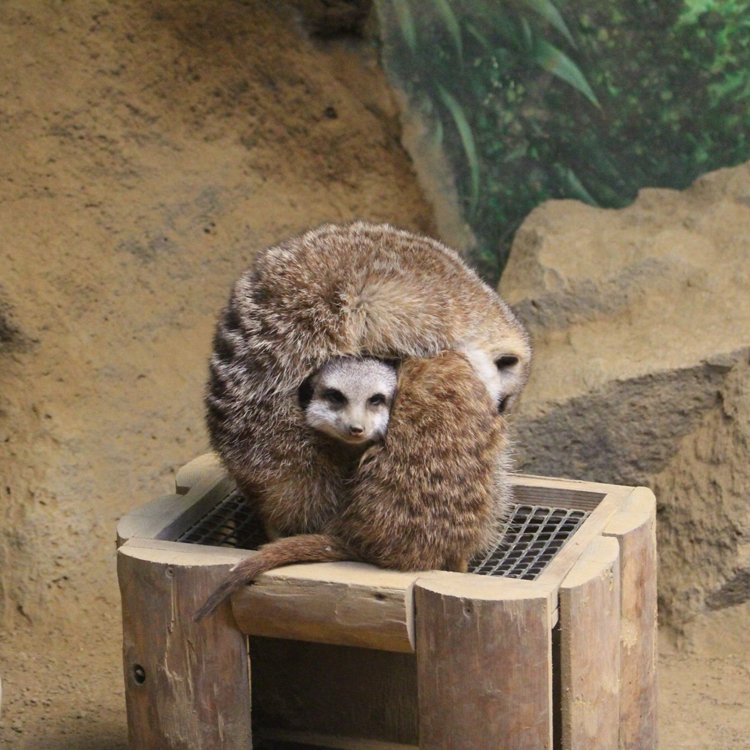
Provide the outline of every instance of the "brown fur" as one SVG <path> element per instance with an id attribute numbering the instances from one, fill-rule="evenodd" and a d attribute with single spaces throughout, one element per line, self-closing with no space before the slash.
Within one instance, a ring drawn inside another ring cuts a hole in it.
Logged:
<path id="1" fill-rule="evenodd" d="M 486 390 L 463 354 L 447 351 L 429 359 L 409 359 L 402 365 L 398 391 L 384 443 L 372 448 L 354 476 L 347 505 L 333 525 L 335 535 L 362 560 L 384 567 L 403 569 L 460 569 L 477 554 L 490 548 L 496 539 L 498 524 L 507 507 L 508 498 L 504 480 L 506 465 L 506 431 L 504 418 L 498 414 Z"/>
<path id="2" fill-rule="evenodd" d="M 342 514 L 353 469 L 332 440 L 307 427 L 297 398 L 300 385 L 325 362 L 336 356 L 363 354 L 386 359 L 433 356 L 444 350 L 479 351 L 498 364 L 501 386 L 498 403 L 508 407 L 517 397 L 527 377 L 530 354 L 528 337 L 508 307 L 453 252 L 439 242 L 386 226 L 357 222 L 346 225 L 326 225 L 261 252 L 251 269 L 238 280 L 217 326 L 206 400 L 208 426 L 212 445 L 266 525 L 284 535 L 322 532 Z M 425 436 L 425 442 L 446 437 L 433 432 Z"/>
<path id="3" fill-rule="evenodd" d="M 506 436 L 504 418 L 499 415 L 486 389 L 463 354 L 447 351 L 428 359 L 407 359 L 401 367 L 397 392 L 384 442 L 369 449 L 351 479 L 347 502 L 325 523 L 321 534 L 282 538 L 262 547 L 258 553 L 236 565 L 220 588 L 208 599 L 196 617 L 200 618 L 212 613 L 229 595 L 267 570 L 296 562 L 357 560 L 402 570 L 437 569 L 465 570 L 469 560 L 493 544 L 500 519 L 508 505 L 504 481 Z"/>

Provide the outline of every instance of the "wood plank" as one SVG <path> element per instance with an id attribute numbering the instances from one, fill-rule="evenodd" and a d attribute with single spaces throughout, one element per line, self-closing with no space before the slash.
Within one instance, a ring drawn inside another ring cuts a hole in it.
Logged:
<path id="1" fill-rule="evenodd" d="M 217 547 L 157 539 L 148 539 L 135 537 L 127 541 L 128 555 L 142 560 L 168 564 L 173 563 L 181 565 L 230 566 L 243 559 L 248 555 L 248 551 L 229 547 Z"/>
<path id="2" fill-rule="evenodd" d="M 416 647 L 411 669 L 418 674 L 422 748 L 543 748 L 551 746 L 551 630 L 557 616 L 557 591 L 566 600 L 571 622 L 562 629 L 579 638 L 565 645 L 570 692 L 568 746 L 577 746 L 573 730 L 591 734 L 596 718 L 574 702 L 599 689 L 591 677 L 594 667 L 574 654 L 586 647 L 585 633 L 609 631 L 611 602 L 605 595 L 606 565 L 591 546 L 602 531 L 616 538 L 621 554 L 641 559 L 620 571 L 624 628 L 618 649 L 625 671 L 619 711 L 625 718 L 619 745 L 624 748 L 655 747 L 655 577 L 654 496 L 645 491 L 595 483 L 534 477 L 516 477 L 512 480 L 554 492 L 564 508 L 564 493 L 604 493 L 596 510 L 535 582 L 443 572 L 400 573 L 355 563 L 332 563 L 289 566 L 264 574 L 255 585 L 237 593 L 215 618 L 193 625 L 192 614 L 233 563 L 249 555 L 247 551 L 146 539 L 178 533 L 209 505 L 231 490 L 231 481 L 211 454 L 196 459 L 177 474 L 178 493 L 138 509 L 117 526 L 124 544 L 118 557 L 123 601 L 127 701 L 132 747 L 248 747 L 250 709 L 239 719 L 232 704 L 248 681 L 243 634 L 331 644 L 389 651 L 382 657 L 405 658 Z M 222 727 L 222 737 L 196 740 L 205 725 Z M 162 723 L 172 734 L 152 740 Z M 587 598 L 602 601 L 589 609 L 579 603 Z M 190 734 L 187 744 L 166 744 L 181 736 Z M 135 664 L 142 668 L 146 681 L 136 680 Z M 246 729 L 243 746 L 230 744 Z M 409 742 L 413 737 L 390 735 L 399 742 Z M 224 652 L 230 652 L 232 664 L 224 663 Z M 616 540 L 606 539 L 601 550 Z"/>
<path id="3" fill-rule="evenodd" d="M 338 562 L 286 566 L 263 574 L 253 586 L 247 587 L 232 597 L 236 627 L 245 634 L 367 647 L 400 652 L 413 652 L 413 626 L 412 583 L 425 573 L 391 571 L 360 563 Z M 160 564 L 189 564 L 193 566 L 223 566 L 224 570 L 253 553 L 246 550 L 134 538 L 127 542 L 129 555 Z"/>
<path id="4" fill-rule="evenodd" d="M 561 743 L 562 750 L 617 750 L 619 733 L 620 596 L 619 547 L 616 539 L 600 537 L 593 540 L 563 581 L 559 594 L 560 626 L 560 652 L 559 656 Z"/>
<path id="5" fill-rule="evenodd" d="M 193 614 L 208 594 L 222 579 L 231 563 L 218 557 L 217 564 L 202 564 L 207 558 L 192 551 L 183 555 L 178 548 L 191 545 L 168 544 L 168 549 L 138 540 L 123 543 L 118 552 L 118 575 L 122 598 L 123 622 L 123 652 L 130 747 L 142 750 L 216 750 L 248 750 L 251 746 L 249 663 L 245 636 L 236 627 L 228 604 L 220 608 L 216 615 L 197 624 L 192 621 Z"/>
<path id="6" fill-rule="evenodd" d="M 508 477 L 510 484 L 532 487 L 566 490 L 572 492 L 586 492 L 621 495 L 628 494 L 632 488 L 620 485 L 559 477 L 551 477 L 517 473 L 510 473 Z"/>
<path id="7" fill-rule="evenodd" d="M 255 583 L 232 596 L 233 612 L 239 628 L 250 635 L 254 635 L 361 647 L 400 652 L 413 652 L 412 637 L 413 624 L 412 583 L 420 574 L 383 570 L 366 564 L 341 562 L 286 566 L 261 575 Z"/>
<path id="8" fill-rule="evenodd" d="M 621 590 L 621 642 L 620 738 L 619 747 L 623 750 L 649 750 L 657 747 L 657 607 L 656 501 L 653 494 L 648 488 L 634 488 L 620 511 L 611 519 L 604 533 L 617 538 L 620 548 Z"/>
<path id="9" fill-rule="evenodd" d="M 165 526 L 181 516 L 186 508 L 185 496 L 178 494 L 170 494 L 151 501 L 133 510 L 119 520 L 116 529 L 118 547 L 128 540 L 137 537 L 150 539 L 156 538 Z"/>
<path id="10" fill-rule="evenodd" d="M 549 628 L 556 623 L 556 582 L 551 583 L 441 571 L 419 571 L 405 572 L 386 570 L 362 563 L 336 562 L 285 566 L 262 574 L 252 586 L 247 587 L 232 597 L 233 611 L 239 628 L 250 635 L 292 639 L 403 652 L 415 650 L 413 587 L 416 582 L 427 578 L 469 587 L 474 591 L 487 587 L 495 598 L 516 599 L 544 596 L 550 601 Z"/>
<path id="11" fill-rule="evenodd" d="M 205 480 L 208 475 L 218 480 L 227 474 L 217 454 L 210 452 L 198 456 L 180 468 L 175 475 L 176 494 L 185 494 L 199 482 Z"/>
<path id="12" fill-rule="evenodd" d="M 536 595 L 503 598 L 503 587 L 495 586 L 497 579 L 474 576 L 435 576 L 421 578 L 415 585 L 416 635 L 421 750 L 468 750 L 472 749 L 539 750 L 552 747 L 551 588 L 535 584 Z"/>

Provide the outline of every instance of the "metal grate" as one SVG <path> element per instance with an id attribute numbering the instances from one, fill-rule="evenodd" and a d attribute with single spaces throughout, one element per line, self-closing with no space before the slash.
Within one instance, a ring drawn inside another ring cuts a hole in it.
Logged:
<path id="1" fill-rule="evenodd" d="M 254 549 L 268 541 L 257 516 L 251 504 L 247 502 L 239 491 L 234 490 L 217 503 L 191 526 L 181 533 L 175 541 L 197 544 L 245 549 Z"/>
<path id="2" fill-rule="evenodd" d="M 503 529 L 500 542 L 494 550 L 483 558 L 471 561 L 470 572 L 482 575 L 495 575 L 534 581 L 592 512 L 588 509 L 557 507 L 523 503 L 515 506 Z M 175 539 L 180 542 L 245 549 L 255 549 L 267 540 L 252 506 L 235 490 L 222 499 Z"/>
<path id="3" fill-rule="evenodd" d="M 497 547 L 483 558 L 471 561 L 470 572 L 482 575 L 498 575 L 518 579 L 535 580 L 590 514 L 590 511 L 529 505 L 519 505 L 514 507 L 511 517 L 507 520 Z"/>

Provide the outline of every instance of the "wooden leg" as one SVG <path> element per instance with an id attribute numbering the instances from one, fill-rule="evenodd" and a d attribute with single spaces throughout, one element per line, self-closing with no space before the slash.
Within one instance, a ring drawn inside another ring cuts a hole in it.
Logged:
<path id="1" fill-rule="evenodd" d="M 655 529 L 656 509 L 654 494 L 646 488 L 636 488 L 626 500 L 623 509 L 614 515 L 605 529 L 604 534 L 617 538 L 620 548 L 621 572 L 621 636 L 620 640 L 621 660 L 620 738 L 620 750 L 652 750 L 657 747 L 657 594 L 656 581 L 657 565 Z"/>
<path id="2" fill-rule="evenodd" d="M 593 540 L 564 579 L 559 593 L 560 629 L 560 684 L 561 750 L 618 750 L 619 727 L 620 627 L 620 591 L 619 546 L 615 539 L 599 537 Z"/>
<path id="3" fill-rule="evenodd" d="M 215 616 L 196 624 L 192 619 L 196 610 L 232 564 L 213 550 L 213 559 L 221 564 L 207 565 L 208 559 L 200 548 L 188 545 L 165 545 L 157 541 L 131 539 L 118 550 L 118 574 L 122 597 L 123 619 L 123 647 L 130 748 L 136 750 L 251 750 L 249 663 L 245 637 L 234 625 L 229 602 L 222 606 Z"/>
<path id="4" fill-rule="evenodd" d="M 419 579 L 415 586 L 416 642 L 421 750 L 543 750 L 552 746 L 552 721 L 551 616 L 549 595 L 520 581 L 451 575 Z"/>

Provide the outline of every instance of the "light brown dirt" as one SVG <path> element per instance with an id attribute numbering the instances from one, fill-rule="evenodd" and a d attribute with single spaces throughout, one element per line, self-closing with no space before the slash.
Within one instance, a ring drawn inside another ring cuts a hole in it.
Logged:
<path id="1" fill-rule="evenodd" d="M 91 0 L 39 3 L 8 0 L 0 5 L 0 492 L 0 672 L 3 682 L 0 748 L 32 750 L 124 750 L 126 735 L 120 656 L 120 615 L 113 534 L 118 517 L 151 498 L 171 491 L 174 469 L 205 449 L 201 396 L 214 317 L 232 282 L 258 247 L 322 221 L 362 217 L 429 231 L 433 223 L 399 139 L 396 112 L 370 43 L 346 39 L 323 42 L 309 39 L 298 19 L 278 2 L 135 0 L 113 3 Z M 743 623 L 749 612 L 736 607 L 705 623 L 692 653 L 665 643 L 661 674 L 662 747 L 750 747 L 749 694 Z"/>
<path id="2" fill-rule="evenodd" d="M 688 635 L 678 648 L 664 632 L 661 639 L 659 675 L 660 747 L 664 750 L 742 750 L 750 747 L 750 654 L 747 623 L 750 616 L 750 604 L 746 603 L 711 615 L 700 615 L 688 629 Z"/>

